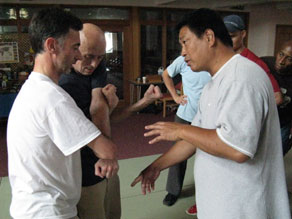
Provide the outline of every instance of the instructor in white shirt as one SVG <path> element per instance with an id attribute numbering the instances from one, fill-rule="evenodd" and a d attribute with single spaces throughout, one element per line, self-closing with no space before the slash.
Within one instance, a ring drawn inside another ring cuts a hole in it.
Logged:
<path id="1" fill-rule="evenodd" d="M 279 120 L 272 86 L 266 73 L 258 65 L 233 51 L 231 39 L 220 16 L 215 12 L 209 9 L 198 9 L 184 17 L 177 27 L 179 31 L 179 38 L 182 48 L 182 53 L 187 63 L 193 71 L 207 70 L 213 78 L 203 89 L 199 104 L 198 111 L 191 125 L 163 122 L 158 122 L 145 128 L 149 131 L 144 136 L 156 136 L 149 142 L 152 144 L 162 140 L 177 141 L 174 146 L 145 169 L 133 182 L 132 186 L 141 181 L 143 194 L 154 189 L 154 183 L 162 170 L 191 156 L 195 153 L 194 175 L 196 187 L 197 218 L 202 219 L 277 219 L 290 219 L 290 214 L 281 143 Z"/>

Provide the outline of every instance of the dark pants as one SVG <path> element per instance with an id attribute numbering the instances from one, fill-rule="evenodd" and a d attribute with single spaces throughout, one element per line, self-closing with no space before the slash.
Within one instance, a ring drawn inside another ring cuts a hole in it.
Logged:
<path id="1" fill-rule="evenodd" d="M 187 165 L 187 160 L 170 167 L 169 169 L 167 183 L 166 188 L 167 192 L 172 194 L 176 196 L 179 196 L 181 192 L 183 185 L 184 178 Z M 184 120 L 175 115 L 174 123 L 175 122 L 185 124 L 190 124 L 190 122 Z"/>

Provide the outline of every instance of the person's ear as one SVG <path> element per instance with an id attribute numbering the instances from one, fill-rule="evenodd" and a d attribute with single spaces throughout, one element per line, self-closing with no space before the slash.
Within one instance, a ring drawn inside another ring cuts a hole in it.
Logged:
<path id="1" fill-rule="evenodd" d="M 214 30 L 209 29 L 208 28 L 205 32 L 204 36 L 208 43 L 211 48 L 215 43 L 215 35 L 213 31 Z"/>
<path id="2" fill-rule="evenodd" d="M 47 38 L 44 44 L 44 50 L 47 51 L 51 53 L 55 53 L 57 49 L 57 43 L 56 39 L 52 38 L 54 37 L 51 37 Z"/>
<path id="3" fill-rule="evenodd" d="M 246 30 L 242 30 L 241 33 L 243 40 L 246 36 Z"/>

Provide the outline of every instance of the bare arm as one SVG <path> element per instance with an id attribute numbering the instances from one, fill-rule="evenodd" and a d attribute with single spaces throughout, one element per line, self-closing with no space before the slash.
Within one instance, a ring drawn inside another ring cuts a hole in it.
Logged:
<path id="1" fill-rule="evenodd" d="M 167 152 L 161 156 L 140 173 L 138 177 L 132 182 L 131 186 L 135 186 L 139 182 L 141 182 L 141 189 L 143 194 L 149 193 L 155 189 L 155 181 L 159 176 L 161 171 L 192 156 L 198 148 L 210 154 L 239 162 L 245 162 L 249 157 L 225 144 L 217 135 L 216 130 L 210 130 L 184 124 L 164 122 L 159 122 L 152 125 L 146 126 L 146 130 L 151 130 L 144 135 L 147 136 L 159 135 L 148 143 L 152 144 L 162 140 L 177 141 L 177 143 Z"/>
<path id="2" fill-rule="evenodd" d="M 145 127 L 147 130 L 151 130 L 144 135 L 149 136 L 158 135 L 148 143 L 152 144 L 158 142 L 162 140 L 175 141 L 180 140 L 184 140 L 206 152 L 215 156 L 221 157 L 235 161 L 241 163 L 247 161 L 249 157 L 228 145 L 223 142 L 218 136 L 215 129 L 205 129 L 189 125 L 180 124 L 176 123 L 164 122 L 159 122 Z"/>
<path id="3" fill-rule="evenodd" d="M 169 75 L 167 69 L 163 72 L 162 76 L 164 83 L 172 97 L 177 104 L 181 104 L 183 105 L 187 103 L 186 98 L 185 100 L 186 96 L 187 95 L 183 95 L 179 96 L 177 93 L 172 79 Z"/>
<path id="4" fill-rule="evenodd" d="M 111 131 L 109 115 L 110 114 L 109 109 L 109 107 L 105 98 L 102 92 L 102 88 L 96 88 L 92 90 L 92 97 L 90 107 L 90 112 L 92 120 L 92 121 L 105 136 L 110 137 L 111 137 Z"/>
<path id="5" fill-rule="evenodd" d="M 118 172 L 119 167 L 118 164 L 116 157 L 116 153 L 117 149 L 115 144 L 109 139 L 103 135 L 102 134 L 96 138 L 87 145 L 94 151 L 94 152 L 97 157 L 100 158 L 96 163 L 95 166 L 95 173 L 97 176 L 110 178 L 111 177 Z"/>
<path id="6" fill-rule="evenodd" d="M 134 104 L 122 109 L 120 109 L 114 110 L 111 116 L 111 121 L 114 122 L 118 122 L 129 117 L 131 114 L 137 112 L 141 110 L 162 96 L 160 89 L 158 86 L 150 85 L 146 92 L 145 91 L 144 97 Z"/>
<path id="7" fill-rule="evenodd" d="M 274 92 L 275 100 L 276 100 L 276 104 L 278 105 L 282 104 L 283 100 L 282 94 L 279 90 L 279 92 Z"/>

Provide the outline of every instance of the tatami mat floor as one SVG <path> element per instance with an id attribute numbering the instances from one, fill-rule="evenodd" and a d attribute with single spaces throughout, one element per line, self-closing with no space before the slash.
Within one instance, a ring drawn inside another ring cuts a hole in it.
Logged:
<path id="1" fill-rule="evenodd" d="M 155 191 L 152 193 L 145 196 L 141 194 L 140 185 L 136 185 L 133 189 L 130 185 L 133 180 L 138 174 L 144 168 L 160 155 L 152 155 L 143 157 L 121 160 L 119 161 L 120 167 L 119 173 L 121 184 L 122 208 L 122 219 L 189 219 L 197 217 L 186 215 L 185 210 L 194 203 L 193 165 L 194 157 L 189 160 L 185 179 L 183 192 L 180 198 L 174 206 L 170 207 L 165 206 L 161 203 L 165 195 L 166 195 L 165 186 L 168 170 L 163 171 L 157 181 Z M 7 176 L 0 179 L 0 219 L 10 219 L 9 212 L 9 206 L 11 198 L 11 192 Z M 285 161 L 287 180 L 289 191 L 292 191 L 292 151 L 285 156 Z"/>

